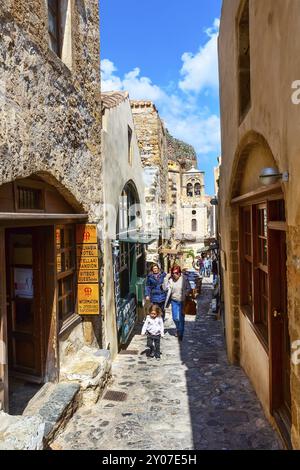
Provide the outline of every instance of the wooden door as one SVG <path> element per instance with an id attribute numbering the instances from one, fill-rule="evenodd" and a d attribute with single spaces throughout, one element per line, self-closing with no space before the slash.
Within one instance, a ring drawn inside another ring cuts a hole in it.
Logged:
<path id="1" fill-rule="evenodd" d="M 12 375 L 18 375 L 37 382 L 42 382 L 42 342 L 43 338 L 41 294 L 43 270 L 40 241 L 40 233 L 38 228 L 8 229 L 6 238 L 7 250 L 7 293 L 9 364 L 9 370 Z"/>
<path id="2" fill-rule="evenodd" d="M 270 372 L 271 394 L 271 411 L 274 416 L 288 446 L 290 446 L 291 420 L 291 393 L 290 389 L 291 359 L 291 353 L 287 307 L 286 244 L 286 235 L 285 231 L 277 230 L 270 230 L 270 247 L 271 251 L 270 264 L 270 292 L 271 296 L 270 309 Z"/>

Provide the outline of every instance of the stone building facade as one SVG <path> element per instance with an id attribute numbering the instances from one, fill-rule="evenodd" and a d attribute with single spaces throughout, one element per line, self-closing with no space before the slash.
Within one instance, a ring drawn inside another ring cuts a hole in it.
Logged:
<path id="1" fill-rule="evenodd" d="M 92 0 L 76 1 L 9 0 L 0 4 L 0 107 L 0 343 L 5 345 L 2 351 L 0 370 L 0 398 L 4 409 L 8 410 L 9 373 L 26 380 L 41 383 L 80 378 L 80 370 L 91 371 L 92 387 L 96 385 L 100 362 L 93 354 L 101 347 L 101 316 L 98 308 L 96 315 L 78 316 L 78 309 L 75 264 L 77 224 L 95 223 L 95 256 L 99 256 L 103 224 L 102 205 L 101 114 L 99 59 L 99 26 L 98 3 Z M 87 287 L 83 290 L 88 296 L 95 287 L 95 296 L 99 298 L 99 286 Z M 80 350 L 80 369 L 72 361 Z"/>
<path id="2" fill-rule="evenodd" d="M 147 262 L 157 262 L 159 258 L 158 253 L 159 246 L 164 244 L 164 233 L 162 229 L 165 225 L 165 208 L 167 201 L 167 185 L 168 161 L 167 150 L 166 129 L 153 102 L 149 101 L 143 101 L 131 100 L 131 105 L 136 133 L 140 151 L 141 159 L 144 169 L 145 198 L 146 204 L 146 211 L 145 230 L 152 233 L 156 239 L 147 249 Z"/>
<path id="3" fill-rule="evenodd" d="M 300 450 L 300 297 L 299 293 L 300 271 L 300 214 L 298 201 L 300 192 L 299 181 L 299 92 L 298 88 L 300 53 L 299 27 L 300 23 L 299 2 L 295 0 L 284 2 L 280 0 L 224 0 L 223 5 L 219 41 L 219 52 L 222 140 L 222 160 L 220 182 L 220 199 L 221 254 L 224 283 L 226 337 L 229 359 L 233 362 L 240 363 L 250 378 L 267 415 L 288 445 Z M 267 178 L 262 175 L 271 171 L 275 176 Z"/>
<path id="4" fill-rule="evenodd" d="M 205 195 L 204 172 L 197 170 L 194 166 L 186 171 L 187 164 L 189 167 L 189 162 L 181 160 L 181 164 L 169 159 L 168 170 L 169 184 L 168 199 L 169 211 L 173 214 L 174 220 L 174 227 L 172 231 L 172 239 L 180 243 L 181 248 L 187 250 L 192 249 L 195 255 L 204 245 L 205 239 L 211 237 L 212 223 L 212 214 L 210 203 L 210 197 Z"/>

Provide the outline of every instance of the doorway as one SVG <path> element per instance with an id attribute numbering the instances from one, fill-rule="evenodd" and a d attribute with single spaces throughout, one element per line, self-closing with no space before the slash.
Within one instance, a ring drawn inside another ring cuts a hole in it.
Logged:
<path id="1" fill-rule="evenodd" d="M 37 391 L 44 381 L 45 361 L 45 296 L 41 293 L 45 293 L 45 250 L 42 244 L 43 236 L 43 229 L 36 227 L 31 228 L 15 228 L 6 230 L 6 282 L 7 304 L 7 328 L 8 350 L 9 396 L 9 412 L 15 414 L 15 404 L 19 413 L 24 409 L 28 401 Z"/>
<path id="2" fill-rule="evenodd" d="M 270 368 L 271 400 L 271 411 L 274 416 L 283 438 L 288 448 L 291 448 L 291 392 L 290 387 L 291 365 L 291 351 L 287 303 L 287 270 L 286 263 L 287 259 L 286 250 L 286 232 L 282 230 L 270 230 L 270 244 L 271 254 L 270 258 L 271 286 L 270 320 Z"/>

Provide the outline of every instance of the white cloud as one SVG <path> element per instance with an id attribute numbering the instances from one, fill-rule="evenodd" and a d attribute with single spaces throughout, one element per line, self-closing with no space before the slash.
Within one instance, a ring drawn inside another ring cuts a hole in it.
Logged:
<path id="1" fill-rule="evenodd" d="M 149 77 L 141 76 L 141 72 L 138 66 L 121 77 L 117 74 L 117 69 L 113 62 L 107 59 L 102 60 L 101 64 L 102 80 L 102 91 L 127 90 L 131 99 L 141 99 L 153 101 L 157 107 L 161 116 L 172 135 L 194 146 L 197 153 L 204 155 L 210 152 L 220 153 L 220 122 L 219 117 L 211 113 L 208 108 L 200 105 L 201 91 L 205 96 L 208 89 L 218 88 L 217 43 L 217 39 L 219 24 L 219 20 L 215 20 L 213 26 L 205 31 L 210 40 L 194 56 L 190 53 L 185 53 L 182 58 L 184 63 L 180 73 L 185 77 L 176 87 L 173 83 L 165 90 L 153 83 Z M 200 93 L 197 97 L 194 92 Z"/>
<path id="2" fill-rule="evenodd" d="M 122 88 L 122 82 L 120 78 L 113 73 L 117 71 L 117 69 L 113 63 L 113 62 L 107 59 L 103 59 L 101 62 L 101 89 L 103 92 L 121 90 Z"/>
<path id="3" fill-rule="evenodd" d="M 198 154 L 204 155 L 211 152 L 220 153 L 220 120 L 218 116 L 212 115 L 203 116 L 194 114 L 186 115 L 183 119 L 178 119 L 171 115 L 166 116 L 166 119 L 170 133 L 176 137 L 192 145 Z"/>
<path id="4" fill-rule="evenodd" d="M 220 20 L 215 18 L 213 27 L 206 29 L 206 33 L 209 38 L 208 42 L 203 46 L 200 47 L 199 51 L 195 54 L 186 51 L 182 56 L 183 65 L 180 72 L 183 78 L 179 83 L 180 89 L 186 92 L 193 92 L 200 93 L 208 88 L 218 89 L 218 49 L 217 45 Z"/>

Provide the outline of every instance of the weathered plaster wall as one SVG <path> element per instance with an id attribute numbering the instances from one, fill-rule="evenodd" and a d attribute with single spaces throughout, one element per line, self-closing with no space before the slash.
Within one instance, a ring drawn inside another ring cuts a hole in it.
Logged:
<path id="1" fill-rule="evenodd" d="M 116 218 L 113 214 L 117 215 L 119 206 L 119 199 L 125 185 L 130 181 L 136 186 L 140 201 L 141 206 L 144 206 L 145 202 L 143 178 L 143 167 L 141 161 L 139 149 L 135 132 L 132 114 L 129 99 L 127 98 L 119 105 L 110 109 L 106 109 L 103 118 L 102 143 L 103 161 L 104 197 L 105 208 L 104 221 L 104 277 L 103 281 L 104 319 L 103 327 L 104 343 L 106 348 L 109 344 L 112 357 L 116 355 L 118 351 L 116 328 L 116 318 L 114 294 L 113 288 L 114 282 L 113 275 L 112 252 L 112 247 L 111 242 L 115 239 L 116 223 Z M 130 165 L 128 161 L 128 124 L 133 131 L 132 138 L 132 164 Z M 141 217 L 145 218 L 144 212 Z"/>
<path id="2" fill-rule="evenodd" d="M 251 101 L 252 105 L 243 122 L 239 126 L 238 107 L 238 95 L 236 18 L 240 4 L 240 0 L 224 0 L 223 3 L 219 42 L 219 53 L 222 126 L 222 160 L 220 190 L 220 217 L 222 241 L 222 247 L 226 254 L 228 268 L 224 278 L 228 350 L 230 359 L 236 362 L 239 358 L 239 340 L 238 295 L 234 290 L 238 282 L 238 255 L 237 210 L 229 205 L 234 192 L 234 182 L 243 175 L 237 174 L 238 156 L 246 140 L 256 142 L 255 133 L 261 135 L 269 147 L 280 172 L 289 171 L 291 180 L 283 187 L 287 211 L 288 237 L 288 288 L 290 333 L 292 342 L 300 339 L 300 293 L 298 287 L 300 272 L 298 234 L 300 219 L 299 199 L 300 195 L 299 174 L 299 133 L 300 117 L 299 106 L 292 103 L 292 82 L 299 79 L 300 61 L 300 43 L 299 32 L 300 20 L 298 0 L 263 0 L 250 0 L 250 9 Z M 300 448 L 300 421 L 299 366 L 292 365 L 293 372 L 292 377 L 293 426 L 292 433 L 294 448 Z"/>

